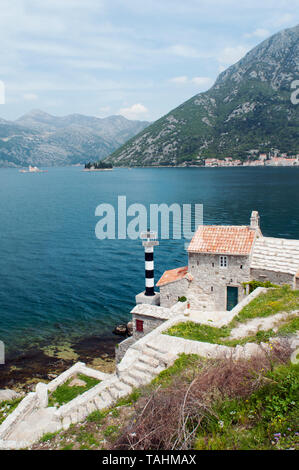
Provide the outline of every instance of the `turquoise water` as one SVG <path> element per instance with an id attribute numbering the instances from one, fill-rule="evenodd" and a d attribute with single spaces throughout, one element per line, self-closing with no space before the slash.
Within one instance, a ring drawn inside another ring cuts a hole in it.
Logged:
<path id="1" fill-rule="evenodd" d="M 95 207 L 104 202 L 116 205 L 118 195 L 126 195 L 128 205 L 137 202 L 147 206 L 151 203 L 200 203 L 204 205 L 204 224 L 248 224 L 251 210 L 260 211 L 262 228 L 265 235 L 299 239 L 299 168 L 198 168 L 120 169 L 109 172 L 84 173 L 78 168 L 57 168 L 38 174 L 22 174 L 13 169 L 0 169 L 0 339 L 5 342 L 9 351 L 18 351 L 36 342 L 95 334 L 109 335 L 116 323 L 129 320 L 135 294 L 143 290 L 144 282 L 143 250 L 140 241 L 124 240 L 99 241 L 95 235 L 95 226 L 98 220 L 95 216 Z M 155 251 L 156 281 L 164 270 L 187 264 L 187 256 L 184 250 L 184 240 L 163 240 Z"/>

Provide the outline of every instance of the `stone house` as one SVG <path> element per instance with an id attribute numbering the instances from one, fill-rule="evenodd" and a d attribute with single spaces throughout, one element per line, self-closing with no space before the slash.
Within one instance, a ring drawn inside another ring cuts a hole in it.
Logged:
<path id="1" fill-rule="evenodd" d="M 176 303 L 179 297 L 185 296 L 190 304 L 191 309 L 214 311 L 223 311 L 230 310 L 248 294 L 248 290 L 244 289 L 244 283 L 254 280 L 271 282 L 279 285 L 288 284 L 294 289 L 299 289 L 299 240 L 291 240 L 276 238 L 264 237 L 260 229 L 259 213 L 253 210 L 249 226 L 211 226 L 205 225 L 199 226 L 188 248 L 188 266 L 166 271 L 156 285 L 160 288 L 160 306 L 165 307 L 170 307 Z"/>

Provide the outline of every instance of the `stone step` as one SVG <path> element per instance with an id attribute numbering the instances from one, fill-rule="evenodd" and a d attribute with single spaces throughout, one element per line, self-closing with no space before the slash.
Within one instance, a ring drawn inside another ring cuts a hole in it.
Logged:
<path id="1" fill-rule="evenodd" d="M 95 403 L 94 401 L 90 401 L 86 403 L 86 405 L 87 413 L 90 414 L 95 411 L 96 411 L 97 408 Z"/>
<path id="2" fill-rule="evenodd" d="M 128 394 L 129 395 L 132 391 L 132 386 L 130 386 L 126 384 L 119 380 L 120 381 L 115 382 L 114 386 L 118 389 L 118 391 L 122 393 L 124 392 Z"/>
<path id="3" fill-rule="evenodd" d="M 116 401 L 119 397 L 119 395 L 120 391 L 113 385 L 111 386 L 106 389 L 108 394 L 110 395 L 113 401 Z"/>
<path id="4" fill-rule="evenodd" d="M 164 354 L 168 354 L 166 353 L 169 352 L 156 345 L 154 344 L 148 343 L 146 344 L 147 348 L 148 348 L 162 355 Z"/>
<path id="5" fill-rule="evenodd" d="M 148 348 L 145 348 L 143 351 L 144 355 L 148 356 L 148 357 L 156 359 L 159 363 L 159 366 L 167 366 L 168 362 L 168 361 L 165 354 L 162 354 L 157 352 L 152 349 Z"/>
<path id="6" fill-rule="evenodd" d="M 167 366 L 167 362 L 165 358 L 163 356 L 159 356 L 158 353 L 154 353 L 153 351 L 149 350 L 144 350 L 144 355 L 146 355 L 151 358 L 151 357 L 159 361 L 159 367 L 163 366 L 163 367 Z"/>
<path id="7" fill-rule="evenodd" d="M 69 429 L 69 428 L 71 424 L 71 420 L 69 416 L 67 416 L 63 418 L 62 425 L 63 429 L 65 430 Z"/>
<path id="8" fill-rule="evenodd" d="M 146 365 L 147 365 L 153 368 L 157 368 L 159 365 L 159 361 L 152 356 L 143 355 L 139 358 L 139 362 L 140 361 Z"/>
<path id="9" fill-rule="evenodd" d="M 131 376 L 126 372 L 123 372 L 121 376 L 121 380 L 124 384 L 129 386 L 133 388 L 138 388 L 140 384 L 139 383 L 136 379 Z"/>
<path id="10" fill-rule="evenodd" d="M 109 394 L 107 390 L 109 389 L 104 390 L 101 394 L 101 397 L 103 401 L 104 401 L 106 406 L 104 407 L 109 407 L 111 404 L 113 400 L 111 395 Z"/>
<path id="11" fill-rule="evenodd" d="M 44 408 L 35 411 L 28 415 L 24 421 L 17 423 L 12 432 L 7 436 L 7 440 L 22 441 L 34 442 L 38 440 L 46 433 L 51 432 L 55 432 L 61 428 L 61 423 L 57 421 L 53 421 L 53 412 L 51 408 Z"/>
<path id="12" fill-rule="evenodd" d="M 91 409 L 87 407 L 87 405 L 85 406 L 80 406 L 77 411 L 78 418 L 78 422 L 83 421 L 91 412 L 88 410 Z M 96 407 L 94 402 L 93 412 L 95 409 L 96 411 Z"/>
<path id="13" fill-rule="evenodd" d="M 135 380 L 136 380 L 139 385 L 142 385 L 150 382 L 151 380 L 151 375 L 148 374 L 134 369 L 135 370 L 130 370 L 127 374 Z"/>
<path id="14" fill-rule="evenodd" d="M 148 374 L 151 378 L 152 377 L 155 375 L 156 375 L 155 369 L 151 366 L 140 361 L 137 361 L 134 365 L 134 369 L 141 372 Z"/>
<path id="15" fill-rule="evenodd" d="M 94 401 L 98 410 L 101 410 L 105 408 L 106 404 L 106 403 L 101 396 L 99 396 L 95 398 Z"/>

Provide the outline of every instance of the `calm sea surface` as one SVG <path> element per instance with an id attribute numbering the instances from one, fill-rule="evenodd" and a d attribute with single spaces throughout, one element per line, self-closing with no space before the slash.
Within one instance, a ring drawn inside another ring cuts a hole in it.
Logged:
<path id="1" fill-rule="evenodd" d="M 195 169 L 173 168 L 118 170 L 107 172 L 83 173 L 80 168 L 56 168 L 40 174 L 22 174 L 13 169 L 0 169 L 0 340 L 4 341 L 9 352 L 15 352 L 41 342 L 80 337 L 92 334 L 110 334 L 116 323 L 129 320 L 130 310 L 134 305 L 134 295 L 143 290 L 144 282 L 143 248 L 140 241 L 124 240 L 99 241 L 95 235 L 95 225 L 99 219 L 95 215 L 95 208 L 102 202 L 113 204 L 116 208 L 118 195 L 126 195 L 128 205 L 137 202 L 147 206 L 151 203 L 204 204 L 204 224 L 248 224 L 251 210 L 260 211 L 262 228 L 264 235 L 299 239 L 299 168 L 227 168 Z M 184 249 L 184 240 L 162 240 L 155 252 L 156 282 L 164 270 L 187 264 L 187 255 Z"/>

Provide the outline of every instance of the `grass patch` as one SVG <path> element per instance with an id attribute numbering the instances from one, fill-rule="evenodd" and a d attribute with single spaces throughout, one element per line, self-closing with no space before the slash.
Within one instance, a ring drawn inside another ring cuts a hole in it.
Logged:
<path id="1" fill-rule="evenodd" d="M 104 411 L 97 410 L 88 415 L 87 420 L 89 422 L 95 423 L 97 424 L 101 424 L 103 420 L 104 420 L 107 415 L 107 410 L 106 412 Z"/>
<path id="2" fill-rule="evenodd" d="M 183 337 L 183 338 L 197 341 L 206 342 L 214 344 L 220 344 L 222 338 L 229 336 L 231 330 L 227 327 L 218 328 L 207 325 L 202 324 L 198 324 L 190 321 L 180 323 L 175 325 L 163 333 L 172 336 Z"/>
<path id="3" fill-rule="evenodd" d="M 258 343 L 267 343 L 272 338 L 276 336 L 281 336 L 294 333 L 299 330 L 299 316 L 286 321 L 283 324 L 276 332 L 272 329 L 268 330 L 260 330 L 254 335 L 247 336 L 230 340 L 225 338 L 230 335 L 231 329 L 227 327 L 217 328 L 206 325 L 193 323 L 194 322 L 179 323 L 163 333 L 173 336 L 181 337 L 185 339 L 223 345 L 230 347 L 235 347 L 238 345 L 244 345 L 251 342 Z"/>
<path id="4" fill-rule="evenodd" d="M 207 325 L 202 324 L 198 324 L 190 321 L 180 323 L 175 325 L 163 333 L 172 336 L 177 336 L 193 340 L 212 343 L 213 344 L 217 344 L 221 338 L 230 335 L 230 330 L 226 327 L 218 328 Z"/>
<path id="5" fill-rule="evenodd" d="M 299 329 L 299 317 L 294 317 L 296 318 L 292 318 L 285 322 L 278 330 L 278 334 L 283 335 L 291 334 L 297 332 Z"/>
<path id="6" fill-rule="evenodd" d="M 47 442 L 52 440 L 56 437 L 59 432 L 59 431 L 52 433 L 48 433 L 44 434 L 40 440 L 40 442 Z"/>
<path id="7" fill-rule="evenodd" d="M 114 407 L 108 410 L 108 412 L 112 411 L 117 408 L 120 407 L 125 406 L 129 406 L 136 402 L 139 398 L 141 395 L 141 390 L 139 389 L 134 389 L 131 394 L 125 397 L 119 399 L 116 403 Z"/>
<path id="8" fill-rule="evenodd" d="M 151 386 L 158 386 L 167 387 L 172 381 L 174 377 L 180 375 L 183 371 L 190 370 L 197 370 L 200 363 L 203 359 L 198 356 L 194 354 L 188 354 L 182 353 L 176 360 L 173 365 L 163 371 L 151 382 Z"/>
<path id="9" fill-rule="evenodd" d="M 114 436 L 118 433 L 119 429 L 118 426 L 114 425 L 109 425 L 111 426 L 107 426 L 103 433 L 103 434 L 106 438 Z"/>
<path id="10" fill-rule="evenodd" d="M 101 382 L 94 378 L 87 376 L 83 374 L 78 374 L 78 378 L 87 384 L 84 386 L 69 386 L 73 379 L 73 377 L 66 382 L 60 386 L 50 395 L 49 400 L 49 406 L 55 406 L 56 403 L 60 406 L 69 402 L 75 398 L 79 395 L 85 392 L 99 383 Z"/>
<path id="11" fill-rule="evenodd" d="M 65 445 L 65 446 L 60 449 L 63 450 L 67 450 L 65 451 L 69 450 L 72 450 L 74 446 L 74 444 L 72 443 L 68 444 Z"/>
<path id="12" fill-rule="evenodd" d="M 80 442 L 80 450 L 86 450 L 92 447 L 100 445 L 94 434 L 90 432 L 85 432 L 87 431 L 82 430 L 79 434 L 76 439 L 79 444 Z"/>
<path id="13" fill-rule="evenodd" d="M 246 306 L 240 312 L 232 321 L 229 326 L 234 327 L 238 322 L 242 322 L 256 318 L 261 318 L 276 314 L 280 312 L 289 312 L 293 310 L 299 309 L 299 290 L 293 290 L 287 285 L 283 286 L 283 287 L 272 289 L 265 293 L 260 295 L 254 299 Z"/>
<path id="14" fill-rule="evenodd" d="M 22 398 L 17 398 L 17 399 L 9 401 L 5 401 L 0 403 L 0 424 L 6 419 L 8 415 L 14 411 L 20 402 L 21 402 Z"/>

